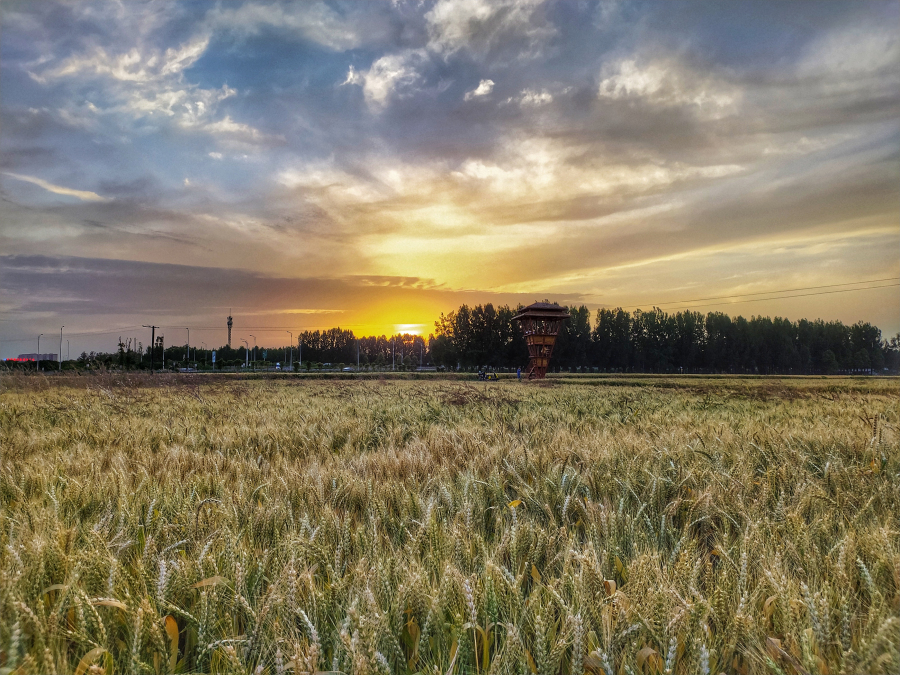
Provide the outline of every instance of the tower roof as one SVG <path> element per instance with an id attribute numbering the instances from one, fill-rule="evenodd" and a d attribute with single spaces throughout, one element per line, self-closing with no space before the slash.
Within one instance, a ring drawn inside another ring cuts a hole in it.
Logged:
<path id="1" fill-rule="evenodd" d="M 519 320 L 528 318 L 535 319 L 546 319 L 563 320 L 570 317 L 566 309 L 555 303 L 541 302 L 536 302 L 526 307 L 512 319 Z"/>

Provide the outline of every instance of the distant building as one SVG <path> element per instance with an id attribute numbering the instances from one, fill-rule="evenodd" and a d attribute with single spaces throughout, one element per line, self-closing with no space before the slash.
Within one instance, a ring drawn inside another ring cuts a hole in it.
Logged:
<path id="1" fill-rule="evenodd" d="M 20 354 L 15 361 L 35 361 L 39 360 L 44 361 L 56 361 L 58 358 L 58 354 L 54 353 L 43 353 L 39 354 L 35 353 L 27 353 L 25 354 Z"/>

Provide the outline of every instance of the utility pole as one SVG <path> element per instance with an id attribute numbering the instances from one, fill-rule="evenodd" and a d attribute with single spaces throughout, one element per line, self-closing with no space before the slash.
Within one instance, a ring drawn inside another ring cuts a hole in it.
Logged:
<path id="1" fill-rule="evenodd" d="M 39 334 L 37 341 L 37 354 L 36 365 L 38 372 L 40 369 L 41 354 L 40 351 L 40 337 L 44 334 Z"/>
<path id="2" fill-rule="evenodd" d="M 152 374 L 153 370 L 154 362 L 153 353 L 155 346 L 156 342 L 155 337 L 155 331 L 158 327 L 154 325 L 144 325 L 141 327 L 151 328 L 151 342 L 149 348 L 150 364 L 150 368 Z"/>
<path id="3" fill-rule="evenodd" d="M 250 335 L 254 340 L 254 348 L 253 352 L 254 356 L 254 371 L 256 367 L 257 354 L 256 353 L 257 340 L 255 335 L 251 334 Z"/>
<path id="4" fill-rule="evenodd" d="M 67 350 L 67 362 L 69 359 L 70 361 L 69 339 L 66 340 Z"/>
<path id="5" fill-rule="evenodd" d="M 245 369 L 249 369 L 249 344 L 247 340 L 243 339 L 240 340 L 245 344 Z"/>
<path id="6" fill-rule="evenodd" d="M 395 352 L 394 339 L 393 335 L 391 340 L 392 352 L 392 371 L 396 370 L 395 369 Z"/>
<path id="7" fill-rule="evenodd" d="M 187 362 L 190 361 L 190 352 L 189 327 L 185 327 L 185 328 L 187 332 L 187 340 L 185 360 L 187 366 Z"/>
<path id="8" fill-rule="evenodd" d="M 203 347 L 205 356 L 204 363 L 206 365 L 208 364 L 209 350 L 208 350 L 205 342 L 200 342 Z"/>
<path id="9" fill-rule="evenodd" d="M 287 331 L 291 338 L 290 347 L 290 355 L 289 368 L 292 372 L 292 362 L 293 340 L 293 334 L 291 331 Z"/>
<path id="10" fill-rule="evenodd" d="M 62 363 L 61 352 L 63 336 L 63 330 L 64 326 L 61 326 L 60 333 L 60 343 L 58 360 L 59 368 L 60 373 L 61 371 L 61 365 Z"/>
<path id="11" fill-rule="evenodd" d="M 359 338 L 357 338 L 357 371 L 359 371 L 360 365 L 360 345 Z"/>

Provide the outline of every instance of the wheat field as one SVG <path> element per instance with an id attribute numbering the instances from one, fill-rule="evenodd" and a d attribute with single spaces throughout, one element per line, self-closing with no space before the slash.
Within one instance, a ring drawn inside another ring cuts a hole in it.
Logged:
<path id="1" fill-rule="evenodd" d="M 110 376 L 51 380 L 27 378 L 0 380 L 0 673 L 378 673 L 600 673 L 604 675 L 640 673 L 895 673 L 900 671 L 900 446 L 896 380 L 669 379 L 502 382 L 143 379 Z"/>

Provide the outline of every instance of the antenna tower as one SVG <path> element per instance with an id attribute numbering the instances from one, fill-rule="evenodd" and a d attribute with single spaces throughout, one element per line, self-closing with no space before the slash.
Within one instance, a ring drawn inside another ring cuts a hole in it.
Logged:
<path id="1" fill-rule="evenodd" d="M 232 331 L 233 322 L 231 314 L 231 308 L 229 314 L 227 321 L 227 326 L 228 334 L 227 345 L 230 349 L 231 345 Z"/>

